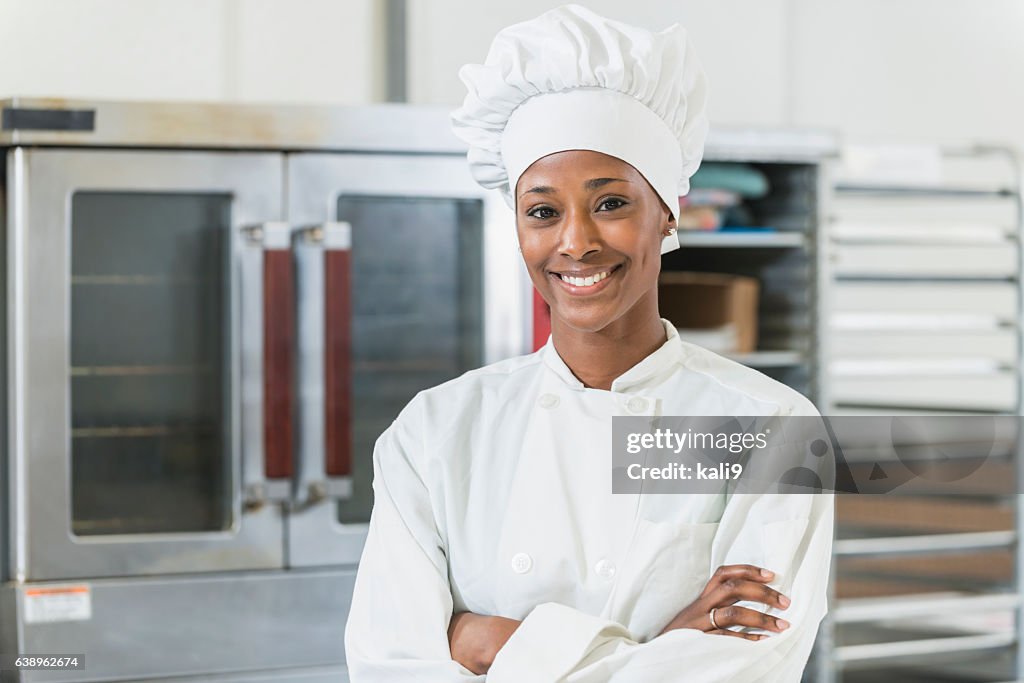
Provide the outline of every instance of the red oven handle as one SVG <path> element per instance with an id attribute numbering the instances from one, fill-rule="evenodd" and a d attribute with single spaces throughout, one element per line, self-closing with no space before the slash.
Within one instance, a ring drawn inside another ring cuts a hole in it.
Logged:
<path id="1" fill-rule="evenodd" d="M 352 378 L 351 357 L 352 345 L 351 322 L 351 251 L 347 249 L 329 249 L 324 250 L 325 354 L 324 364 L 325 378 L 325 470 L 328 477 L 350 477 L 352 472 Z"/>
<path id="2" fill-rule="evenodd" d="M 264 346 L 264 440 L 265 476 L 269 479 L 289 479 L 293 473 L 293 429 L 295 326 L 295 290 L 292 254 L 288 249 L 266 249 L 263 258 L 264 313 L 263 320 Z"/>

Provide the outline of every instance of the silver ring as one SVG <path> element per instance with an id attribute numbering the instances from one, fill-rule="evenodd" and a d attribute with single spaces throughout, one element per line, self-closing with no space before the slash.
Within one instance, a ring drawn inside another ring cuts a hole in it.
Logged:
<path id="1" fill-rule="evenodd" d="M 721 629 L 715 621 L 714 615 L 717 608 L 712 608 L 709 614 L 709 618 L 711 624 L 716 631 Z"/>

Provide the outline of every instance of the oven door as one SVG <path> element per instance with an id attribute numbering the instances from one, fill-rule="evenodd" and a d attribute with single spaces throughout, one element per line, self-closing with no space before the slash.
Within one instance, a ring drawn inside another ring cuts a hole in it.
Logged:
<path id="1" fill-rule="evenodd" d="M 262 264 L 262 249 L 283 246 L 289 267 L 287 227 L 282 231 L 283 155 L 262 154 L 15 149 L 8 162 L 12 198 L 8 235 L 10 434 L 12 461 L 13 575 L 21 581 L 282 567 L 283 563 L 283 513 L 263 465 L 262 392 L 271 378 L 263 377 L 261 323 L 265 272 L 280 281 L 280 273 Z"/>
<path id="2" fill-rule="evenodd" d="M 295 505 L 289 518 L 288 561 L 292 566 L 356 564 L 360 558 L 372 504 L 372 455 L 375 441 L 416 393 L 488 363 L 529 351 L 530 280 L 518 254 L 513 215 L 496 192 L 485 191 L 470 178 L 464 157 L 435 155 L 297 154 L 288 157 L 289 219 L 294 227 L 298 303 L 298 409 Z"/>

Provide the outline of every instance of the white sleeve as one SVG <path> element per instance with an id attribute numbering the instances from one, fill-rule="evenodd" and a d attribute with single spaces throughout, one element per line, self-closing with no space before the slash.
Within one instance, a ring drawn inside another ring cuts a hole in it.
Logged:
<path id="1" fill-rule="evenodd" d="M 712 544 L 712 570 L 724 564 L 752 564 L 773 570 L 777 577 L 769 584 L 791 599 L 790 608 L 782 610 L 744 601 L 737 604 L 782 617 L 792 624 L 788 629 L 758 641 L 704 633 L 695 629 L 676 629 L 642 644 L 624 626 L 559 604 L 545 603 L 533 609 L 497 656 L 488 676 L 488 683 L 509 683 L 528 680 L 532 683 L 679 683 L 738 683 L 742 682 L 797 683 L 808 660 L 819 626 L 827 610 L 827 593 L 834 525 L 834 494 L 735 494 L 728 501 Z"/>
<path id="2" fill-rule="evenodd" d="M 442 683 L 483 682 L 485 677 L 476 675 L 451 658 L 447 632 L 453 608 L 444 548 L 432 510 L 429 493 L 419 473 L 417 458 L 422 458 L 422 423 L 417 399 L 413 399 L 396 421 L 378 438 L 374 450 L 374 502 L 366 544 L 360 561 L 344 638 L 348 671 L 352 683 L 408 682 L 421 680 Z"/>

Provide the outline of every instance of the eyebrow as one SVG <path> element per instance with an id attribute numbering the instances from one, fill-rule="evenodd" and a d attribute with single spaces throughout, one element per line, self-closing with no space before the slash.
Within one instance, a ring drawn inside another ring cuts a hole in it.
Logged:
<path id="1" fill-rule="evenodd" d="M 612 182 L 625 182 L 630 183 L 631 181 L 619 178 L 607 178 L 596 178 L 588 180 L 584 184 L 584 189 L 589 190 L 594 190 Z M 520 194 L 520 197 L 530 193 L 547 194 L 553 194 L 556 188 L 549 186 L 536 186 Z"/>

